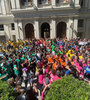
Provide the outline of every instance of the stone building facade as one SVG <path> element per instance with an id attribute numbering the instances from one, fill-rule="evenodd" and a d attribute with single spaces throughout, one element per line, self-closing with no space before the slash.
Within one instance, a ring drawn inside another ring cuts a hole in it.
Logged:
<path id="1" fill-rule="evenodd" d="M 4 41 L 13 40 L 23 39 L 22 40 L 33 38 L 39 39 L 40 38 L 52 38 L 50 39 L 57 38 L 62 38 L 67 37 L 67 39 L 75 38 L 78 36 L 82 38 L 90 38 L 90 0 L 0 0 L 0 41 Z"/>

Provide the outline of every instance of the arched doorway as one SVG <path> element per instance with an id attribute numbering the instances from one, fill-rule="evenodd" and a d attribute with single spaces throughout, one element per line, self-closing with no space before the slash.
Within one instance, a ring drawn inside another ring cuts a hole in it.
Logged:
<path id="1" fill-rule="evenodd" d="M 65 38 L 66 36 L 66 23 L 64 22 L 59 22 L 57 25 L 57 38 Z"/>
<path id="2" fill-rule="evenodd" d="M 50 25 L 47 23 L 43 23 L 41 26 L 41 38 L 50 38 Z"/>
<path id="3" fill-rule="evenodd" d="M 25 30 L 25 35 L 26 39 L 30 39 L 34 38 L 34 29 L 33 24 L 29 23 L 27 25 L 26 23 Z"/>

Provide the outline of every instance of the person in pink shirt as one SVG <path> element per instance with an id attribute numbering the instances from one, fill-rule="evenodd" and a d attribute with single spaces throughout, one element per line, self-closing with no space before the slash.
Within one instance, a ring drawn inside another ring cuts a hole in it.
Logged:
<path id="1" fill-rule="evenodd" d="M 78 67 L 77 70 L 80 78 L 81 77 L 82 77 L 84 73 L 82 66 L 82 63 L 80 62 Z"/>
<path id="2" fill-rule="evenodd" d="M 78 67 L 79 66 L 79 62 L 78 64 L 77 59 L 74 64 L 75 67 Z"/>
<path id="3" fill-rule="evenodd" d="M 57 79 L 61 80 L 60 73 L 59 69 L 58 71 L 57 69 L 56 74 L 54 77 L 53 81 L 56 81 Z"/>
<path id="4" fill-rule="evenodd" d="M 78 51 L 78 46 L 75 46 L 75 51 Z"/>
<path id="5" fill-rule="evenodd" d="M 60 46 L 60 50 L 62 50 L 63 46 L 61 44 Z"/>
<path id="6" fill-rule="evenodd" d="M 51 82 L 55 81 L 54 80 L 55 72 L 56 74 L 55 70 L 52 69 L 49 74 L 50 74 Z"/>
<path id="7" fill-rule="evenodd" d="M 43 80 L 45 77 L 44 73 L 43 75 L 43 71 L 44 70 L 40 69 L 38 77 L 38 80 L 39 84 L 43 85 Z"/>
<path id="8" fill-rule="evenodd" d="M 52 69 L 52 71 L 50 75 L 51 79 L 51 82 L 53 82 L 57 80 L 58 79 L 62 80 L 61 79 L 59 76 L 60 72 L 59 71 L 55 72 L 56 71 Z"/>
<path id="9" fill-rule="evenodd" d="M 43 80 L 44 78 L 43 71 L 44 70 L 40 69 L 38 77 L 38 87 L 40 91 L 40 95 L 41 94 L 43 85 Z"/>

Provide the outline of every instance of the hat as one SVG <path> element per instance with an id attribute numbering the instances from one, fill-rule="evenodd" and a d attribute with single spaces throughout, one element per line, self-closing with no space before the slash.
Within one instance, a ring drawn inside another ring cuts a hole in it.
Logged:
<path id="1" fill-rule="evenodd" d="M 49 83 L 49 78 L 47 76 L 45 79 L 45 84 L 48 85 Z"/>
<path id="2" fill-rule="evenodd" d="M 26 71 L 27 71 L 27 68 L 24 68 L 21 70 Z"/>

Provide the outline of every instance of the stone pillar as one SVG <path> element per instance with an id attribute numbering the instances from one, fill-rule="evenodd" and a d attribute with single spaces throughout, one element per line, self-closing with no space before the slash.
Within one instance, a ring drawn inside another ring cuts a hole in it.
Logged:
<path id="1" fill-rule="evenodd" d="M 52 6 L 56 6 L 56 0 L 52 0 Z"/>
<path id="2" fill-rule="evenodd" d="M 33 6 L 39 7 L 38 6 L 38 0 L 33 0 Z"/>
<path id="3" fill-rule="evenodd" d="M 20 9 L 20 0 L 15 0 L 16 2 L 16 8 L 19 9 Z"/>
<path id="4" fill-rule="evenodd" d="M 4 14 L 6 14 L 6 10 L 5 1 L 3 0 L 1 0 L 1 4 L 2 14 L 6 15 Z"/>
<path id="5" fill-rule="evenodd" d="M 1 6 L 1 0 L 0 1 L 0 15 L 2 13 Z"/>
<path id="6" fill-rule="evenodd" d="M 67 38 L 69 41 L 72 37 L 73 39 L 73 19 L 69 18 L 68 22 L 67 23 Z"/>
<path id="7" fill-rule="evenodd" d="M 24 40 L 23 30 L 22 21 L 19 21 L 18 24 L 19 32 L 21 41 L 22 40 Z"/>
<path id="8" fill-rule="evenodd" d="M 10 35 L 9 25 L 7 24 L 4 25 L 4 30 L 6 38 L 6 40 L 7 42 L 10 38 L 11 40 Z"/>
<path id="9" fill-rule="evenodd" d="M 73 30 L 73 38 L 76 38 L 77 37 L 78 25 L 78 19 L 74 19 L 74 23 L 73 27 L 74 25 Z"/>
<path id="10" fill-rule="evenodd" d="M 54 19 L 52 19 L 51 27 L 51 31 L 50 34 L 51 32 L 50 37 L 52 39 L 56 38 L 56 20 Z"/>
<path id="11" fill-rule="evenodd" d="M 16 42 L 19 38 L 20 40 L 19 30 L 18 26 L 18 22 L 16 20 L 15 22 L 15 28 L 16 38 Z"/>
<path id="12" fill-rule="evenodd" d="M 6 13 L 9 13 L 10 9 L 9 11 L 9 2 L 10 1 L 6 0 L 5 1 Z"/>
<path id="13" fill-rule="evenodd" d="M 79 2 L 79 0 L 75 0 L 74 3 L 75 1 L 75 7 L 80 7 Z"/>
<path id="14" fill-rule="evenodd" d="M 34 24 L 34 35 L 36 39 L 39 39 L 40 37 L 40 32 L 39 25 L 39 21 L 37 19 Z"/>
<path id="15" fill-rule="evenodd" d="M 69 34 L 70 26 L 70 22 L 68 18 L 67 25 L 66 36 L 69 41 L 70 38 L 69 36 L 70 32 Z"/>
<path id="16" fill-rule="evenodd" d="M 10 40 L 13 40 L 12 33 L 11 24 L 7 25 L 9 26 L 9 28 Z"/>
<path id="17" fill-rule="evenodd" d="M 12 9 L 13 9 L 17 8 L 15 6 L 15 0 L 11 0 L 11 5 Z"/>

